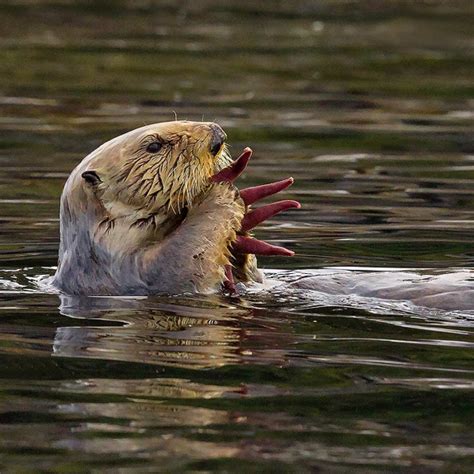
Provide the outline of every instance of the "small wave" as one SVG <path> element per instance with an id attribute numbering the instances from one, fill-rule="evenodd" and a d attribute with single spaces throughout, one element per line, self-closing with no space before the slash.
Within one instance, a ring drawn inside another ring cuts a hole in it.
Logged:
<path id="1" fill-rule="evenodd" d="M 53 275 L 57 267 L 21 267 L 23 268 L 7 269 L 0 269 L 0 293 L 27 294 L 57 294 L 58 292 L 50 283 L 52 275 Z"/>

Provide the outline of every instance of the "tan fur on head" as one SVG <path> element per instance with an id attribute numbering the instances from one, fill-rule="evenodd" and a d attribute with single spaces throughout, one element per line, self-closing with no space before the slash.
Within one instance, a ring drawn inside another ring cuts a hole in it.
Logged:
<path id="1" fill-rule="evenodd" d="M 97 238 L 107 247 L 126 252 L 143 245 L 148 241 L 161 240 L 181 222 L 185 213 L 193 204 L 194 199 L 209 187 L 211 177 L 231 161 L 224 144 L 215 157 L 211 152 L 211 143 L 216 130 L 226 136 L 219 126 L 213 123 L 174 121 L 149 125 L 124 134 L 104 144 L 88 156 L 71 174 L 63 194 L 63 205 L 73 213 L 96 210 L 98 224 L 94 231 Z M 83 178 L 88 173 L 97 177 L 94 183 Z M 111 227 L 122 227 L 112 234 Z"/>
<path id="2" fill-rule="evenodd" d="M 211 131 L 215 124 L 209 123 L 175 121 L 151 125 L 138 129 L 113 140 L 99 149 L 100 153 L 88 163 L 87 168 L 96 171 L 102 181 L 97 187 L 97 195 L 113 218 L 136 214 L 138 218 L 146 217 L 145 214 L 157 213 L 164 214 L 172 213 L 179 214 L 185 206 L 190 206 L 195 198 L 208 185 L 209 179 L 216 171 L 226 165 L 228 161 L 224 148 L 217 157 L 211 154 L 210 149 Z M 158 144 L 161 148 L 156 152 L 151 152 L 146 149 L 154 144 Z"/>

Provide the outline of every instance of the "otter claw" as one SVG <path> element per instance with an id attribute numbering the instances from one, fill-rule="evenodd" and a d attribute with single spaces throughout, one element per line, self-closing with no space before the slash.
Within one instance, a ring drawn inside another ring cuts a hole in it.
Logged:
<path id="1" fill-rule="evenodd" d="M 252 154 L 252 150 L 248 147 L 246 147 L 241 155 L 233 162 L 227 167 L 223 169 L 211 178 L 211 182 L 232 182 L 240 176 L 245 169 L 249 161 Z"/>
<path id="2" fill-rule="evenodd" d="M 232 245 L 234 252 L 244 254 L 284 256 L 293 256 L 294 252 L 283 247 L 272 245 L 266 242 L 242 235 L 238 235 L 236 240 Z M 300 208 L 301 206 L 299 202 L 291 200 L 284 200 L 271 204 L 265 205 L 250 211 L 243 217 L 241 231 L 244 232 L 250 230 L 262 222 L 278 213 L 291 208 Z M 246 206 L 249 206 L 255 202 L 266 197 L 277 193 L 287 188 L 294 182 L 293 178 L 288 178 L 280 181 L 243 189 L 239 193 Z M 220 171 L 211 178 L 211 181 L 216 183 L 223 182 L 233 182 L 240 176 L 245 169 L 252 155 L 252 151 L 248 146 L 239 157 L 227 167 Z M 231 296 L 237 294 L 231 265 L 225 265 L 225 279 L 223 283 L 223 289 Z"/>
<path id="3" fill-rule="evenodd" d="M 240 191 L 240 195 L 244 202 L 247 206 L 252 204 L 257 201 L 264 198 L 277 193 L 285 189 L 294 183 L 294 179 L 291 177 L 284 180 L 279 181 L 257 186 L 244 189 Z"/>
<path id="4" fill-rule="evenodd" d="M 291 200 L 283 200 L 271 204 L 265 205 L 261 207 L 254 209 L 245 215 L 242 221 L 242 226 L 241 231 L 247 231 L 253 229 L 254 227 L 278 213 L 291 208 L 300 208 L 301 206 L 299 202 Z"/>
<path id="5" fill-rule="evenodd" d="M 283 247 L 272 245 L 268 243 L 254 238 L 243 236 L 237 236 L 237 238 L 233 245 L 234 250 L 240 253 L 246 254 L 250 254 L 272 256 L 270 255 L 279 256 L 293 256 L 294 252 L 290 250 Z"/>
<path id="6" fill-rule="evenodd" d="M 223 283 L 224 291 L 228 293 L 230 296 L 238 294 L 237 293 L 236 288 L 233 276 L 232 267 L 231 265 L 225 265 L 225 278 L 226 278 Z"/>

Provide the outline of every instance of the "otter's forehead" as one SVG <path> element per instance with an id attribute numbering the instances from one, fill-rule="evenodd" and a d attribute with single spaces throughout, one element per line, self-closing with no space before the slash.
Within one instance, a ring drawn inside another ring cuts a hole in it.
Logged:
<path id="1" fill-rule="evenodd" d="M 148 135 L 156 135 L 161 136 L 164 138 L 171 136 L 183 136 L 200 138 L 213 132 L 213 130 L 217 127 L 221 128 L 216 124 L 212 122 L 175 121 L 171 121 L 167 122 L 164 122 L 152 124 L 133 130 L 119 137 L 126 141 L 141 138 Z"/>
<path id="2" fill-rule="evenodd" d="M 78 166 L 73 174 L 80 176 L 84 170 L 91 170 L 104 173 L 117 172 L 116 168 L 133 161 L 143 159 L 151 164 L 165 160 L 169 163 L 175 163 L 178 156 L 200 158 L 195 163 L 206 168 L 208 174 L 211 170 L 218 171 L 229 163 L 230 158 L 224 145 L 226 134 L 218 124 L 212 122 L 170 121 L 147 125 L 130 131 L 104 143 L 88 155 Z M 160 151 L 155 154 L 148 152 L 147 147 L 152 142 L 157 142 L 161 145 Z"/>
<path id="3" fill-rule="evenodd" d="M 116 137 L 106 142 L 95 150 L 93 154 L 99 153 L 105 150 L 133 142 L 148 135 L 162 135 L 163 137 L 171 135 L 176 135 L 197 136 L 210 134 L 216 127 L 220 128 L 218 125 L 212 122 L 175 121 L 156 123 L 137 128 Z"/>

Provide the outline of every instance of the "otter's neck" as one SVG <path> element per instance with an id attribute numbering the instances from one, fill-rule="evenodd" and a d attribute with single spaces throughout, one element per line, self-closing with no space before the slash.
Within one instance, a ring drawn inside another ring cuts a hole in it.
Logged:
<path id="1" fill-rule="evenodd" d="M 124 216 L 116 218 L 105 217 L 98 223 L 95 231 L 94 240 L 111 254 L 117 256 L 123 254 L 128 255 L 136 251 L 140 251 L 148 245 L 160 243 L 184 221 L 188 209 L 184 209 L 180 214 L 163 215 L 158 213 L 151 213 L 137 218 L 136 216 Z"/>
<path id="2" fill-rule="evenodd" d="M 78 291 L 87 294 L 115 294 L 119 291 L 116 287 L 118 280 L 120 284 L 120 292 L 138 293 L 142 283 L 133 264 L 135 256 L 149 245 L 159 244 L 182 223 L 186 215 L 186 209 L 179 214 L 140 214 L 122 215 L 114 219 L 110 218 L 107 211 L 99 201 L 81 189 L 75 189 L 74 195 L 67 186 L 61 200 L 60 222 L 61 232 L 58 267 L 53 283 L 65 293 L 74 294 Z"/>

